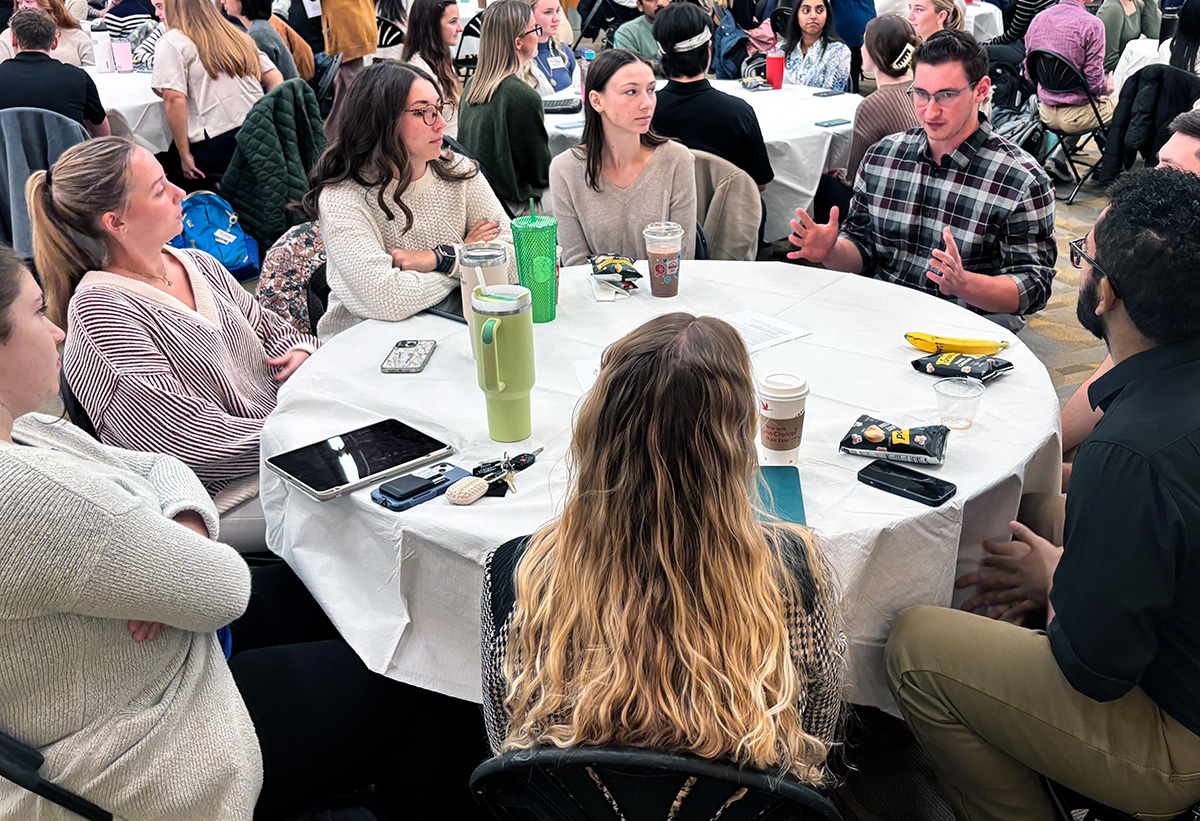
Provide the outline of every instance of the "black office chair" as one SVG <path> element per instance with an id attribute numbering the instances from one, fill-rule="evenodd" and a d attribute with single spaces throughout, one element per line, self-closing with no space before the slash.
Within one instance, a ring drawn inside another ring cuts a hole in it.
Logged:
<path id="1" fill-rule="evenodd" d="M 331 290 L 327 280 L 326 264 L 324 262 L 314 270 L 307 283 L 306 292 L 310 326 L 315 335 L 318 322 L 327 310 L 328 303 Z"/>
<path id="2" fill-rule="evenodd" d="M 1047 125 L 1046 130 L 1056 135 L 1063 144 L 1065 156 L 1073 177 L 1077 180 L 1077 185 L 1065 202 L 1072 204 L 1082 186 L 1098 168 L 1099 161 L 1090 165 L 1083 164 L 1087 171 L 1081 177 L 1074 156 L 1094 138 L 1102 150 L 1107 138 L 1109 124 L 1102 121 L 1097 103 L 1080 69 L 1058 54 L 1044 50 L 1033 50 L 1026 55 L 1026 67 L 1031 80 L 1045 90 L 1054 93 L 1084 93 L 1092 108 L 1097 125 L 1079 132 L 1066 132 Z M 1067 150 L 1065 141 L 1069 138 L 1080 140 L 1073 149 Z"/>
<path id="3" fill-rule="evenodd" d="M 59 376 L 60 390 L 60 397 L 69 419 L 74 425 L 99 441 L 100 437 L 86 411 L 73 392 L 64 373 L 60 370 Z"/>
<path id="4" fill-rule="evenodd" d="M 89 821 L 113 821 L 113 815 L 79 796 L 42 778 L 38 771 L 44 763 L 44 757 L 39 751 L 20 742 L 5 733 L 0 732 L 0 776 Z"/>
<path id="5" fill-rule="evenodd" d="M 331 58 L 326 68 L 312 78 L 309 82 L 316 95 L 322 118 L 328 118 L 332 108 L 335 86 L 335 80 L 343 60 L 343 54 L 339 53 Z"/>
<path id="6" fill-rule="evenodd" d="M 545 747 L 507 753 L 477 767 L 469 782 L 477 801 L 498 818 L 510 821 L 610 821 L 615 817 L 630 821 L 712 821 L 718 817 L 723 821 L 840 821 L 840 815 L 832 803 L 810 786 L 789 777 L 781 777 L 727 763 L 678 754 L 626 748 L 580 747 L 564 749 Z"/>
<path id="7" fill-rule="evenodd" d="M 478 54 L 463 56 L 462 52 L 465 40 L 469 37 L 480 38 L 484 12 L 480 12 L 468 21 L 460 37 L 454 60 L 456 70 L 464 84 L 472 76 L 478 66 Z"/>
<path id="8" fill-rule="evenodd" d="M 1137 821 L 1134 817 L 1105 806 L 1048 779 L 1043 776 L 1042 780 L 1050 798 L 1059 821 Z M 1169 820 L 1172 821 L 1200 821 L 1200 803 Z M 1072 812 L 1084 811 L 1083 817 Z"/>

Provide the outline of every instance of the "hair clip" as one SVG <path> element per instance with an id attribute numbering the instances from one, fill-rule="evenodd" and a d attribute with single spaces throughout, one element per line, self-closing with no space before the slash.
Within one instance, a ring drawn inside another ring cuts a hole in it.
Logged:
<path id="1" fill-rule="evenodd" d="M 910 43 L 906 43 L 901 52 L 891 64 L 891 68 L 895 71 L 903 71 L 909 66 L 912 57 L 915 52 L 915 47 Z"/>

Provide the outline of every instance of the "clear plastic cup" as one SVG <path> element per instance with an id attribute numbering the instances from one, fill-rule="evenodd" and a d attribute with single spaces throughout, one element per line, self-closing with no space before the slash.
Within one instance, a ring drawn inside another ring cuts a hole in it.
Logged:
<path id="1" fill-rule="evenodd" d="M 934 383 L 934 389 L 937 400 L 940 423 L 952 429 L 963 430 L 971 427 L 981 398 L 985 390 L 983 381 L 962 377 L 940 379 Z"/>
<path id="2" fill-rule="evenodd" d="M 682 239 L 684 235 L 684 228 L 675 222 L 654 222 L 643 228 L 643 235 L 647 251 L 652 295 L 656 297 L 673 297 L 678 294 L 681 259 Z"/>

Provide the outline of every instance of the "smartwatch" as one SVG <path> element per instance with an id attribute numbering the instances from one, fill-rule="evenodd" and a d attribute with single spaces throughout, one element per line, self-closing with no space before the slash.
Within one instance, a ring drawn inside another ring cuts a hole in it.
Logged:
<path id="1" fill-rule="evenodd" d="M 456 261 L 456 248 L 452 245 L 445 244 L 437 246 L 433 250 L 435 257 L 435 271 L 440 273 L 447 274 L 453 271 Z"/>

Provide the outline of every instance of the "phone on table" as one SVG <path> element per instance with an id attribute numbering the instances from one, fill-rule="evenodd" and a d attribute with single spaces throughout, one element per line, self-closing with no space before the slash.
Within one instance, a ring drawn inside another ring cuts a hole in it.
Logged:
<path id="1" fill-rule="evenodd" d="M 826 90 L 815 93 L 813 96 L 818 97 L 828 97 L 839 96 L 845 93 L 845 92 L 838 90 Z"/>
<path id="2" fill-rule="evenodd" d="M 858 480 L 866 484 L 911 500 L 936 507 L 942 504 L 954 496 L 957 490 L 954 484 L 903 466 L 883 460 L 875 460 L 857 472 Z"/>
<path id="3" fill-rule="evenodd" d="M 393 511 L 403 511 L 442 495 L 449 487 L 460 479 L 471 475 L 468 471 L 446 462 L 442 462 L 386 482 L 372 493 L 372 501 Z"/>
<path id="4" fill-rule="evenodd" d="M 851 124 L 852 120 L 842 118 L 840 119 L 835 119 L 817 122 L 814 124 L 818 127 L 827 128 L 850 124 Z"/>
<path id="5" fill-rule="evenodd" d="M 437 343 L 433 340 L 402 340 L 396 343 L 380 366 L 381 372 L 386 373 L 417 373 L 423 371 L 434 351 Z"/>

